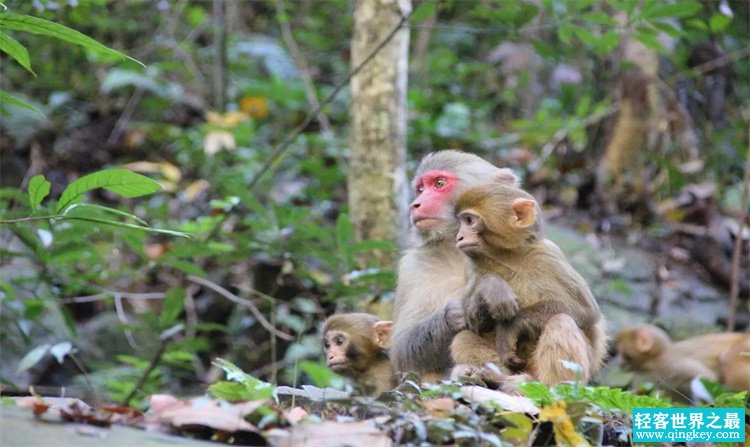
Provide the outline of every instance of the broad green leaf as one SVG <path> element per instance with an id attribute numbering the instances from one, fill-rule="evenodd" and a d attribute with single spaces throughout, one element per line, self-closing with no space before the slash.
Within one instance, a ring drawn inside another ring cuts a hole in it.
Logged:
<path id="1" fill-rule="evenodd" d="M 657 37 L 653 35 L 641 32 L 634 33 L 635 38 L 644 45 L 649 48 L 657 51 L 661 53 L 666 53 L 666 49 L 662 46 Z"/>
<path id="2" fill-rule="evenodd" d="M 40 174 L 33 177 L 30 181 L 28 187 L 28 192 L 31 209 L 35 210 L 45 197 L 49 194 L 51 185 L 50 182 L 45 179 L 43 175 Z"/>
<path id="3" fill-rule="evenodd" d="M 0 104 L 9 104 L 39 113 L 43 115 L 45 114 L 38 109 L 15 97 L 9 94 L 2 90 L 0 90 Z"/>
<path id="4" fill-rule="evenodd" d="M 320 364 L 308 361 L 300 362 L 299 367 L 309 378 L 313 384 L 318 387 L 323 388 L 340 383 L 342 378 L 333 372 L 328 368 Z"/>
<path id="5" fill-rule="evenodd" d="M 63 192 L 58 203 L 57 212 L 60 213 L 72 204 L 80 199 L 83 194 L 93 189 L 102 188 L 126 198 L 132 198 L 153 193 L 163 188 L 159 183 L 145 176 L 123 169 L 107 169 L 84 176 L 76 180 L 67 186 Z"/>
<path id="6" fill-rule="evenodd" d="M 8 54 L 24 68 L 36 76 L 30 65 L 30 61 L 28 52 L 26 48 L 16 40 L 4 33 L 0 32 L 0 50 Z"/>
<path id="7" fill-rule="evenodd" d="M 586 20 L 595 23 L 603 25 L 612 26 L 617 26 L 618 23 L 612 16 L 600 11 L 592 11 L 594 12 L 585 13 L 582 17 Z"/>
<path id="8" fill-rule="evenodd" d="M 168 290 L 165 295 L 160 316 L 160 324 L 163 326 L 171 325 L 175 322 L 184 308 L 185 292 L 184 288 L 179 288 L 175 287 Z"/>
<path id="9" fill-rule="evenodd" d="M 25 355 L 20 361 L 18 366 L 17 373 L 19 373 L 29 369 L 36 365 L 44 356 L 48 352 L 50 348 L 50 344 L 45 344 L 35 348 Z"/>
<path id="10" fill-rule="evenodd" d="M 723 32 L 732 21 L 732 18 L 725 15 L 718 13 L 714 13 L 711 17 L 709 21 L 709 27 L 712 32 Z"/>
<path id="11" fill-rule="evenodd" d="M 55 357 L 59 364 L 62 364 L 66 355 L 68 355 L 73 352 L 73 345 L 69 342 L 62 342 L 52 346 L 49 353 Z"/>
<path id="12" fill-rule="evenodd" d="M 655 1 L 643 11 L 643 17 L 648 19 L 675 18 L 685 18 L 693 16 L 703 8 L 702 4 L 697 2 L 689 1 L 678 1 L 674 3 L 669 3 L 661 1 Z"/>
<path id="13" fill-rule="evenodd" d="M 106 46 L 89 37 L 84 34 L 60 24 L 36 17 L 25 15 L 21 15 L 10 13 L 2 13 L 0 16 L 0 29 L 8 29 L 18 31 L 23 31 L 39 35 L 44 35 L 68 42 L 88 49 L 124 59 L 128 59 L 144 66 L 141 62 L 122 53 Z"/>

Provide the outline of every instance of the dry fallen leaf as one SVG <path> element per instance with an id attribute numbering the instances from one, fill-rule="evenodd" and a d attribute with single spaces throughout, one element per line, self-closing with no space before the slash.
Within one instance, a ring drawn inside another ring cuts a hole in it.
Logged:
<path id="1" fill-rule="evenodd" d="M 432 416 L 442 417 L 447 416 L 455 407 L 456 401 L 450 398 L 438 398 L 434 399 L 430 399 L 422 401 L 422 405 Z"/>
<path id="2" fill-rule="evenodd" d="M 480 386 L 470 385 L 461 388 L 462 397 L 467 401 L 489 406 L 494 405 L 509 411 L 526 413 L 534 415 L 539 413 L 539 408 L 528 398 L 521 396 L 514 396 L 500 391 L 492 390 Z"/>
<path id="3" fill-rule="evenodd" d="M 379 430 L 364 420 L 363 422 L 325 422 L 318 424 L 300 424 L 292 427 L 290 431 L 271 434 L 266 432 L 267 438 L 273 438 L 272 444 L 278 447 L 329 447 L 352 446 L 383 447 L 388 447 L 392 445 L 392 441 L 386 433 Z"/>

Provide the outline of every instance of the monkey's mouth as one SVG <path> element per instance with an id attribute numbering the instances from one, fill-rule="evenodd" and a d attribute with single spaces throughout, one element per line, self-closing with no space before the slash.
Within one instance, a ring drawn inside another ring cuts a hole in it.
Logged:
<path id="1" fill-rule="evenodd" d="M 440 219 L 436 218 L 428 217 L 413 217 L 412 222 L 416 228 L 423 230 L 433 227 L 439 223 Z"/>
<path id="2" fill-rule="evenodd" d="M 465 240 L 460 240 L 462 241 L 457 241 L 456 246 L 459 249 L 466 252 L 470 252 L 475 251 L 473 250 L 479 246 L 476 242 Z"/>
<path id="3" fill-rule="evenodd" d="M 348 370 L 347 362 L 337 362 L 339 363 L 335 363 L 329 364 L 329 368 L 333 371 L 337 373 L 339 373 Z"/>

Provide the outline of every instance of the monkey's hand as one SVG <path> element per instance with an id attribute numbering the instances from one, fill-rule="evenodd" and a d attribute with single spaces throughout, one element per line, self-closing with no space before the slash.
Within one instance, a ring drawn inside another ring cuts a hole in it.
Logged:
<path id="1" fill-rule="evenodd" d="M 446 324 L 450 330 L 457 333 L 467 328 L 464 310 L 459 300 L 452 300 L 444 307 L 444 316 Z"/>
<path id="2" fill-rule="evenodd" d="M 505 280 L 496 275 L 485 275 L 478 280 L 474 289 L 464 301 L 464 310 L 468 327 L 474 332 L 484 332 L 490 330 L 493 326 L 493 322 L 504 322 L 513 318 L 518 312 L 518 306 L 516 294 Z"/>

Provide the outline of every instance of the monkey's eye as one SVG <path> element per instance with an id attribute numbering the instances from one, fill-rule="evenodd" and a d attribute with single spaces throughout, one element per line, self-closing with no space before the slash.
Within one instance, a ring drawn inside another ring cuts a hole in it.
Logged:
<path id="1" fill-rule="evenodd" d="M 337 346 L 341 346 L 343 344 L 344 340 L 345 339 L 341 336 L 339 336 L 335 338 L 334 342 L 335 342 Z"/>
<path id="2" fill-rule="evenodd" d="M 417 185 L 416 190 L 417 194 L 419 194 L 423 192 L 425 188 L 423 184 L 419 183 L 421 184 Z"/>
<path id="3" fill-rule="evenodd" d="M 441 188 L 445 186 L 447 183 L 445 178 L 440 177 L 435 180 L 435 185 L 437 188 Z"/>
<path id="4" fill-rule="evenodd" d="M 459 217 L 461 223 L 471 226 L 473 226 L 476 220 L 474 216 L 470 214 L 461 214 Z"/>
<path id="5" fill-rule="evenodd" d="M 324 349 L 326 349 L 326 350 L 330 348 L 330 343 L 327 341 L 325 341 L 324 344 Z"/>

